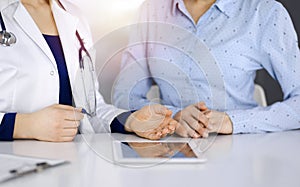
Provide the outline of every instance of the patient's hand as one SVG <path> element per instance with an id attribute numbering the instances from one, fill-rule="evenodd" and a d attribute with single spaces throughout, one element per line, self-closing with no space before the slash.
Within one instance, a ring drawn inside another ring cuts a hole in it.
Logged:
<path id="1" fill-rule="evenodd" d="M 205 104 L 206 103 L 201 102 L 188 106 L 179 112 L 174 116 L 174 119 L 178 121 L 181 125 L 176 129 L 176 133 L 181 136 L 184 137 L 190 137 L 195 138 L 204 137 L 208 137 L 209 130 L 211 127 L 209 126 L 208 119 L 204 112 L 208 112 L 208 109 Z"/>
<path id="2" fill-rule="evenodd" d="M 209 120 L 209 125 L 213 128 L 209 130 L 211 131 L 209 132 L 216 132 L 222 134 L 232 134 L 233 128 L 232 122 L 231 121 L 228 115 L 224 112 L 222 112 L 211 110 L 205 114 Z"/>
<path id="3" fill-rule="evenodd" d="M 149 139 L 154 140 L 156 140 L 164 137 L 169 134 L 173 134 L 175 130 L 179 125 L 178 122 L 173 119 L 172 120 L 171 114 L 172 116 L 172 111 L 161 105 L 157 104 L 153 105 L 150 105 L 146 106 L 130 115 L 126 122 L 125 127 L 127 131 L 136 133 L 138 136 Z"/>

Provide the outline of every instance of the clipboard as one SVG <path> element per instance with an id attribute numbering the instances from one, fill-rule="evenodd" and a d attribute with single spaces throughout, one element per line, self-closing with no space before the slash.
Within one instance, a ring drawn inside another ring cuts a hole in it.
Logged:
<path id="1" fill-rule="evenodd" d="M 11 180 L 28 174 L 40 172 L 46 169 L 68 163 L 70 162 L 63 160 L 57 160 L 41 158 L 29 157 L 15 155 L 7 154 L 0 154 L 0 184 L 9 180 Z"/>

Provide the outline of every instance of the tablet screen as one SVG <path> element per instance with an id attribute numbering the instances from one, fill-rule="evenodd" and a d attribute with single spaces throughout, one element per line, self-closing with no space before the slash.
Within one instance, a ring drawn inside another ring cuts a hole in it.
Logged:
<path id="1" fill-rule="evenodd" d="M 122 157 L 131 159 L 138 158 L 197 158 L 197 157 L 191 148 L 188 143 L 184 142 L 121 142 L 121 147 Z"/>

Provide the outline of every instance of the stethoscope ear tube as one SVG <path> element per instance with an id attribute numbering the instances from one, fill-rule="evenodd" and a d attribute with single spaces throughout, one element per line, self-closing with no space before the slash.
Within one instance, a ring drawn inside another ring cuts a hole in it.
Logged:
<path id="1" fill-rule="evenodd" d="M 2 30 L 2 31 L 6 31 L 6 27 L 4 23 L 3 16 L 2 18 L 2 14 L 0 11 L 0 22 Z"/>
<path id="2" fill-rule="evenodd" d="M 0 43 L 1 45 L 7 47 L 5 46 L 10 46 L 16 43 L 16 37 L 13 33 L 9 32 L 6 31 L 6 28 L 2 15 L 1 11 L 0 13 L 0 22 L 2 30 L 1 32 L 0 30 Z"/>

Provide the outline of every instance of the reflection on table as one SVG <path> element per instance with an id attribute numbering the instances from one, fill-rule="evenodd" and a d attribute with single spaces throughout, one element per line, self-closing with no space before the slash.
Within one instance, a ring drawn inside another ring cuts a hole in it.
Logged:
<path id="1" fill-rule="evenodd" d="M 196 149 L 203 151 L 208 160 L 205 164 L 162 164 L 151 167 L 142 167 L 138 169 L 119 166 L 113 163 L 112 151 L 112 141 L 119 140 L 146 141 L 132 135 L 112 134 L 78 135 L 74 142 L 64 143 L 56 143 L 28 141 L 0 142 L 0 152 L 18 154 L 28 156 L 42 157 L 64 159 L 71 161 L 70 164 L 51 169 L 32 175 L 27 176 L 2 184 L 1 187 L 12 186 L 41 186 L 45 187 L 62 186 L 66 187 L 97 186 L 129 186 L 133 187 L 138 186 L 177 186 L 193 186 L 197 185 L 210 186 L 291 186 L 300 186 L 299 174 L 300 172 L 300 149 L 298 149 L 300 140 L 300 131 L 292 131 L 287 132 L 264 134 L 255 134 L 211 137 L 211 139 L 204 139 L 190 140 L 191 145 Z M 133 145 L 133 147 L 142 155 L 147 151 L 149 152 L 152 148 L 142 146 L 143 144 Z M 152 144 L 157 149 L 168 149 L 162 145 Z M 179 140 L 176 136 L 165 139 L 165 141 L 170 141 Z M 185 154 L 189 154 L 180 145 L 177 149 L 175 145 L 175 149 L 181 150 Z"/>

